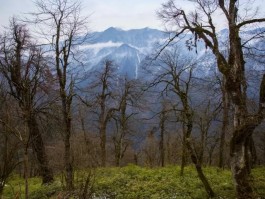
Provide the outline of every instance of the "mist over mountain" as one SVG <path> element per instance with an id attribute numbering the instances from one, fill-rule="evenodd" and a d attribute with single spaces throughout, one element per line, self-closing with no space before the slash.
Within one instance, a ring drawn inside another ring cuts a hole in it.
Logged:
<path id="1" fill-rule="evenodd" d="M 171 36 L 170 34 L 159 30 L 147 28 L 140 29 L 124 30 L 117 28 L 111 27 L 102 32 L 93 32 L 90 40 L 82 46 L 85 55 L 82 60 L 85 64 L 87 70 L 94 69 L 101 66 L 103 60 L 109 59 L 114 61 L 117 66 L 118 72 L 120 74 L 126 75 L 131 78 L 140 78 L 141 66 L 145 63 L 147 57 L 154 57 Z M 208 76 L 217 72 L 216 62 L 211 50 L 206 48 L 204 42 L 198 40 L 195 46 L 193 35 L 185 34 L 179 39 L 175 41 L 173 45 L 169 46 L 167 49 L 172 51 L 176 50 L 187 58 L 196 60 L 198 62 L 198 66 L 194 72 L 198 76 Z M 219 32 L 218 35 L 220 43 L 220 48 L 223 52 L 227 51 L 227 47 L 228 30 L 224 29 Z M 258 30 L 249 30 L 241 33 L 243 42 L 251 38 Z M 253 62 L 254 61 L 248 58 L 246 66 L 261 70 L 263 67 L 258 64 Z M 263 47 L 265 44 L 258 39 L 256 39 L 249 43 L 253 46 Z"/>
<path id="2" fill-rule="evenodd" d="M 131 78 L 138 78 L 139 68 L 142 62 L 147 56 L 151 54 L 155 45 L 164 41 L 168 38 L 168 34 L 158 30 L 148 28 L 128 30 L 127 31 L 117 28 L 111 27 L 106 30 L 102 32 L 96 32 L 92 34 L 92 39 L 82 47 L 84 51 L 86 56 L 82 60 L 89 69 L 97 67 L 101 64 L 103 60 L 109 59 L 114 61 L 118 68 L 118 72 L 121 74 L 125 74 Z"/>

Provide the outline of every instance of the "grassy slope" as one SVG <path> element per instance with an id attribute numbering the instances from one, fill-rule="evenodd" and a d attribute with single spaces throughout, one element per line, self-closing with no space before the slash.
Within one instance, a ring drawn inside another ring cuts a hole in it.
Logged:
<path id="1" fill-rule="evenodd" d="M 192 166 L 186 167 L 184 177 L 179 176 L 180 167 L 174 166 L 168 166 L 164 168 L 143 168 L 131 165 L 123 168 L 111 168 L 97 169 L 94 174 L 95 180 L 93 187 L 95 193 L 99 196 L 106 196 L 109 198 L 132 199 L 144 199 L 151 198 L 155 199 L 164 198 L 162 199 L 171 198 L 181 199 L 184 198 L 194 198 L 201 199 L 208 198 L 201 183 L 197 177 L 196 172 Z M 205 172 L 217 196 L 216 198 L 224 198 L 231 199 L 235 198 L 233 186 L 230 171 L 226 170 L 222 170 L 215 168 L 204 168 Z M 30 183 L 31 198 L 49 198 L 44 196 L 47 194 L 52 195 L 52 193 L 60 191 L 61 187 L 59 180 L 52 185 L 44 187 L 40 185 L 41 181 L 37 178 L 32 178 L 29 183 Z M 254 181 L 253 179 L 254 186 L 259 195 L 265 197 L 265 167 L 253 169 L 253 171 Z M 16 177 L 12 177 L 9 182 L 9 186 L 6 187 L 4 191 L 4 199 L 12 198 L 14 197 L 14 193 L 23 192 L 23 180 Z M 78 171 L 76 174 L 76 184 L 84 179 L 87 172 L 83 171 Z"/>

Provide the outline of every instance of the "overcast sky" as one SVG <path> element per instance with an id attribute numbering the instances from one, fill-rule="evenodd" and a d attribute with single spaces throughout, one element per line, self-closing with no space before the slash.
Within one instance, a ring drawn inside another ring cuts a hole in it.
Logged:
<path id="1" fill-rule="evenodd" d="M 111 26 L 127 29 L 149 27 L 162 29 L 161 22 L 157 19 L 156 12 L 161 6 L 161 3 L 166 2 L 162 0 L 82 0 L 83 8 L 83 13 L 90 16 L 89 19 L 90 29 L 94 31 L 100 31 L 105 29 Z M 10 17 L 14 15 L 21 15 L 30 11 L 34 11 L 34 5 L 33 0 L 0 0 L 0 25 L 7 25 Z"/>
<path id="2" fill-rule="evenodd" d="M 168 0 L 82 0 L 83 6 L 83 13 L 90 16 L 89 19 L 90 29 L 93 31 L 101 31 L 106 29 L 111 26 L 125 29 L 142 28 L 147 27 L 154 28 L 163 29 L 163 26 L 157 17 L 156 12 L 158 10 L 161 8 L 161 4 Z M 34 5 L 33 0 L 0 0 L 0 29 L 4 25 L 8 25 L 9 18 L 15 15 L 22 15 L 27 12 L 34 11 Z M 194 9 L 194 6 L 192 2 L 187 0 L 176 0 L 177 4 L 189 9 Z M 264 0 L 256 0 L 260 2 L 261 8 L 264 8 Z M 245 3 L 250 0 L 241 0 L 240 3 Z M 220 27 L 222 23 L 220 20 Z"/>

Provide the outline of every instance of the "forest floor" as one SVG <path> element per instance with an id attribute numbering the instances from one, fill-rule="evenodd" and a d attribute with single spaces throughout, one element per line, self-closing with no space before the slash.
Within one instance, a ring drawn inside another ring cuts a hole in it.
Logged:
<path id="1" fill-rule="evenodd" d="M 75 191 L 71 192 L 69 197 L 65 197 L 67 193 L 63 190 L 64 183 L 62 175 L 57 175 L 54 183 L 50 185 L 41 186 L 41 179 L 36 177 L 29 179 L 29 199 L 63 198 L 89 198 L 102 199 L 100 198 L 134 199 L 186 199 L 206 199 L 207 195 L 202 184 L 198 178 L 195 170 L 193 166 L 185 167 L 184 176 L 180 176 L 180 167 L 176 166 L 170 166 L 154 168 L 145 168 L 132 165 L 120 168 L 105 168 L 89 169 L 75 172 Z M 212 187 L 216 194 L 216 198 L 221 199 L 235 199 L 235 193 L 230 170 L 223 170 L 213 167 L 205 167 L 204 170 L 207 177 Z M 12 199 L 18 196 L 17 198 L 24 198 L 24 180 L 16 175 L 13 175 L 9 180 L 4 190 L 3 199 Z M 257 198 L 265 198 L 265 167 L 259 167 L 252 170 L 253 179 L 252 182 L 257 194 Z"/>

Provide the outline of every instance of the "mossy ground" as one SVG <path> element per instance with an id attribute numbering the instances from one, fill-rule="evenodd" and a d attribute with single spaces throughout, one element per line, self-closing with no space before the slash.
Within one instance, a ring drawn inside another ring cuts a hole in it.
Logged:
<path id="1" fill-rule="evenodd" d="M 94 180 L 90 180 L 93 187 L 94 196 L 109 198 L 126 199 L 149 199 L 147 198 L 157 199 L 161 198 L 166 199 L 180 199 L 184 198 L 191 199 L 203 199 L 207 198 L 204 188 L 197 176 L 195 169 L 191 166 L 186 167 L 185 170 L 184 176 L 179 176 L 180 168 L 177 166 L 169 166 L 162 168 L 144 168 L 132 165 L 120 168 L 102 168 L 94 170 L 92 175 Z M 203 169 L 211 185 L 216 194 L 216 198 L 223 199 L 234 199 L 235 195 L 230 170 L 222 170 L 212 167 L 208 167 Z M 55 198 L 62 190 L 62 183 L 59 176 L 52 185 L 45 186 L 41 186 L 41 180 L 38 178 L 33 178 L 29 179 L 30 198 L 51 198 L 51 197 Z M 14 175 L 10 179 L 8 185 L 5 187 L 3 199 L 13 199 L 15 194 L 21 194 L 21 198 L 23 198 L 24 190 L 24 180 Z M 265 167 L 261 167 L 259 168 L 253 169 L 253 181 L 255 190 L 261 197 L 265 197 Z M 79 191 L 78 185 L 83 182 L 88 172 L 85 170 L 75 172 L 75 177 L 77 192 Z"/>

